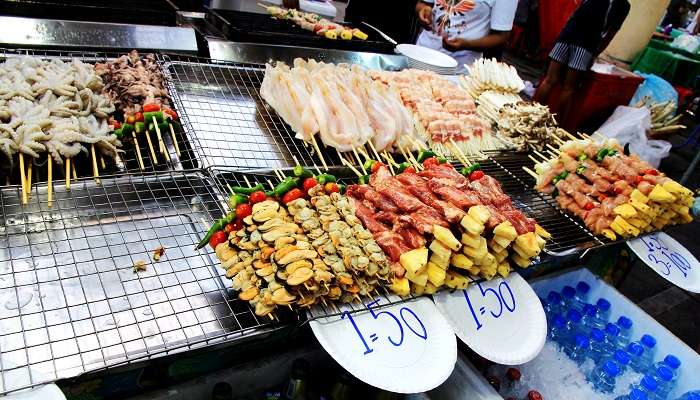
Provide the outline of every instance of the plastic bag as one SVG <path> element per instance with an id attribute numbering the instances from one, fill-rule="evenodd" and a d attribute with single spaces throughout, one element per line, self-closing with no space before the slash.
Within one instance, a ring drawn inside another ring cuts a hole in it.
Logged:
<path id="1" fill-rule="evenodd" d="M 623 146 L 629 143 L 630 152 L 637 154 L 642 160 L 646 161 L 655 167 L 659 166 L 661 159 L 665 158 L 669 154 L 671 147 L 670 142 L 659 140 L 648 140 L 646 133 L 651 126 L 651 119 L 649 110 L 644 107 L 639 108 L 623 106 L 618 106 L 611 117 L 598 129 L 598 132 L 609 138 L 615 138 Z"/>
<path id="2" fill-rule="evenodd" d="M 645 74 L 638 71 L 634 72 L 642 76 L 646 79 L 637 89 L 629 104 L 631 106 L 635 106 L 646 97 L 653 103 L 662 103 L 668 101 L 673 101 L 677 109 L 678 101 L 678 93 L 672 85 L 664 79 L 652 74 Z"/>
<path id="3" fill-rule="evenodd" d="M 700 38 L 689 34 L 684 33 L 676 37 L 671 44 L 672 47 L 678 48 L 687 51 L 691 53 L 695 53 L 700 47 Z"/>

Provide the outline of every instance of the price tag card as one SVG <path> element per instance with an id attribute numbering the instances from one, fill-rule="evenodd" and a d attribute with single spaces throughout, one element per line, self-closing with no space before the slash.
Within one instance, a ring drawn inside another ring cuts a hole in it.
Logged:
<path id="1" fill-rule="evenodd" d="M 539 354 L 546 340 L 547 326 L 545 314 L 539 299 L 527 282 L 518 273 L 512 273 L 505 279 L 499 279 L 473 284 L 464 290 L 449 292 L 444 291 L 434 295 L 434 300 L 438 308 L 450 323 L 457 336 L 469 347 L 484 358 L 500 364 L 515 365 L 529 361 Z"/>
<path id="2" fill-rule="evenodd" d="M 695 293 L 700 293 L 700 266 L 696 257 L 691 254 L 687 249 L 666 233 L 658 232 L 628 241 L 627 244 L 638 257 L 650 267 L 659 274 L 675 285 L 685 290 Z"/>
<path id="3" fill-rule="evenodd" d="M 385 307 L 381 307 L 382 303 L 388 303 L 384 298 L 372 300 L 365 300 L 363 305 L 354 305 L 354 309 L 362 309 L 362 311 L 350 314 L 348 306 L 341 307 L 342 315 L 338 316 L 318 318 L 310 322 L 311 329 L 322 346 L 340 365 L 357 378 L 368 384 L 388 391 L 400 393 L 416 393 L 428 391 L 442 384 L 451 374 L 455 366 L 457 355 L 456 339 L 448 323 L 428 298 L 419 298 Z"/>

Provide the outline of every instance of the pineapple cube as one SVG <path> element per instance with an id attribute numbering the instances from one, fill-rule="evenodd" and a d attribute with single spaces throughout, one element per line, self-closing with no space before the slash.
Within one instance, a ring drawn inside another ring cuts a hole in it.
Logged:
<path id="1" fill-rule="evenodd" d="M 444 245 L 448 248 L 454 251 L 458 251 L 461 247 L 461 243 L 459 241 L 452 233 L 449 229 L 438 225 L 433 225 L 433 234 L 436 240 L 440 241 Z"/>
<path id="2" fill-rule="evenodd" d="M 429 295 L 435 294 L 439 288 L 432 284 L 433 283 L 428 282 L 424 290 L 424 294 Z"/>
<path id="3" fill-rule="evenodd" d="M 487 207 L 483 205 L 477 205 L 470 207 L 468 211 L 468 215 L 475 219 L 478 222 L 483 225 L 487 222 L 490 217 L 490 213 Z"/>
<path id="4" fill-rule="evenodd" d="M 497 235 L 493 237 L 492 241 L 497 244 L 503 248 L 507 248 L 511 243 L 514 239 L 509 239 L 505 237 Z"/>
<path id="5" fill-rule="evenodd" d="M 616 235 L 614 231 L 610 229 L 603 229 L 602 232 L 603 235 L 609 239 L 609 240 L 614 241 L 617 239 Z"/>
<path id="6" fill-rule="evenodd" d="M 431 283 L 437 287 L 441 286 L 445 283 L 446 270 L 443 269 L 433 264 L 428 264 L 427 273 L 427 280 Z"/>
<path id="7" fill-rule="evenodd" d="M 412 250 L 405 253 L 400 256 L 400 263 L 406 270 L 408 274 L 409 270 L 413 275 L 417 275 L 424 270 L 428 261 L 428 248 L 423 247 L 416 249 Z"/>
<path id="8" fill-rule="evenodd" d="M 486 238 L 480 237 L 479 245 L 477 249 L 469 246 L 464 246 L 463 253 L 473 259 L 480 259 L 484 257 L 488 251 L 487 247 Z"/>
<path id="9" fill-rule="evenodd" d="M 519 247 L 523 253 L 530 257 L 533 257 L 538 254 L 541 250 L 539 245 L 538 245 L 536 236 L 534 232 L 529 232 L 518 236 L 515 240 L 515 245 Z"/>
<path id="10" fill-rule="evenodd" d="M 614 219 L 613 223 L 615 223 L 627 233 L 627 235 L 634 236 L 638 236 L 640 232 L 638 229 L 626 221 L 626 220 L 619 216 L 618 216 Z"/>
<path id="11" fill-rule="evenodd" d="M 664 189 L 671 193 L 678 194 L 682 196 L 689 197 L 693 197 L 693 192 L 689 189 L 683 186 L 677 182 L 672 180 L 669 180 L 663 184 Z"/>
<path id="12" fill-rule="evenodd" d="M 527 268 L 530 264 L 530 260 L 526 258 L 524 258 L 517 254 L 512 254 L 511 258 L 516 264 L 517 265 L 522 268 Z"/>
<path id="13" fill-rule="evenodd" d="M 657 184 L 652 190 L 650 194 L 649 193 L 649 198 L 653 201 L 660 203 L 671 203 L 675 201 L 676 197 L 670 193 L 660 185 Z"/>
<path id="14" fill-rule="evenodd" d="M 391 285 L 390 284 L 390 289 L 395 293 L 400 296 L 406 296 L 410 294 L 410 290 L 409 281 L 407 278 L 394 278 Z"/>
<path id="15" fill-rule="evenodd" d="M 506 249 L 498 243 L 493 240 L 490 242 L 489 243 L 489 247 L 493 252 L 498 253 L 499 253 Z"/>
<path id="16" fill-rule="evenodd" d="M 469 215 L 465 215 L 462 219 L 460 224 L 467 232 L 473 235 L 479 235 L 483 232 L 484 228 L 484 224 L 480 223 Z"/>
<path id="17" fill-rule="evenodd" d="M 449 260 L 449 258 L 452 252 L 447 246 L 440 241 L 435 240 L 430 244 L 429 248 L 432 252 L 431 257 L 436 256 L 441 259 L 445 259 Z"/>
<path id="18" fill-rule="evenodd" d="M 517 233 L 511 222 L 505 221 L 496 226 L 493 232 L 495 236 L 499 236 L 507 239 L 510 241 L 515 240 L 517 236 Z"/>
<path id="19" fill-rule="evenodd" d="M 648 197 L 641 193 L 638 189 L 634 189 L 630 195 L 630 199 L 644 204 L 648 203 L 649 199 Z"/>
<path id="20" fill-rule="evenodd" d="M 467 246 L 474 248 L 478 247 L 479 245 L 480 240 L 481 236 L 477 235 L 472 235 L 467 233 L 463 233 L 461 237 L 461 243 Z"/>
<path id="21" fill-rule="evenodd" d="M 408 280 L 420 286 L 425 286 L 428 280 L 428 274 L 426 269 L 422 272 L 418 274 L 411 273 L 407 270 L 405 275 Z"/>
<path id="22" fill-rule="evenodd" d="M 423 295 L 425 290 L 425 286 L 421 286 L 413 283 L 411 283 L 411 294 L 418 296 Z"/>
<path id="23" fill-rule="evenodd" d="M 429 264 L 432 263 L 444 269 L 447 269 L 449 265 L 450 260 L 450 256 L 446 257 L 445 259 L 443 255 L 438 255 L 437 253 L 433 253 L 430 258 L 429 260 Z"/>
<path id="24" fill-rule="evenodd" d="M 458 253 L 454 253 L 450 261 L 450 265 L 454 266 L 454 267 L 463 269 L 467 269 L 467 270 L 472 267 L 474 263 L 467 257 L 465 255 Z"/>
<path id="25" fill-rule="evenodd" d="M 551 239 L 552 235 L 541 226 L 539 224 L 535 224 L 535 233 L 540 237 L 546 240 L 547 240 Z"/>
<path id="26" fill-rule="evenodd" d="M 496 261 L 499 263 L 501 263 L 507 258 L 508 254 L 508 252 L 506 251 L 502 251 L 495 254 Z"/>
<path id="27" fill-rule="evenodd" d="M 648 205 L 642 202 L 635 200 L 630 200 L 629 204 L 633 206 L 636 209 L 648 215 L 652 215 L 652 208 Z"/>
<path id="28" fill-rule="evenodd" d="M 511 270 L 510 264 L 509 264 L 507 260 L 503 260 L 503 262 L 500 262 L 497 267 L 497 273 L 501 276 L 505 278 L 506 277 L 510 274 Z"/>
<path id="29" fill-rule="evenodd" d="M 445 284 L 448 288 L 455 289 L 464 289 L 468 286 L 471 281 L 470 279 L 460 274 L 451 271 L 447 271 L 445 280 Z"/>
<path id="30" fill-rule="evenodd" d="M 621 204 L 613 209 L 613 212 L 618 215 L 624 218 L 629 218 L 633 217 L 637 215 L 637 210 L 632 205 L 628 204 Z"/>

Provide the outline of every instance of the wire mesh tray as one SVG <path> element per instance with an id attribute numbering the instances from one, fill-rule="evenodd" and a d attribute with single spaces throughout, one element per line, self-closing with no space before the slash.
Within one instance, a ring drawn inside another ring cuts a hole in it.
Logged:
<path id="1" fill-rule="evenodd" d="M 170 132 L 161 132 L 171 161 L 167 161 L 164 155 L 157 152 L 155 163 L 152 157 L 144 133 L 138 136 L 139 147 L 144 165 L 144 172 L 175 170 L 185 170 L 199 168 L 200 164 L 186 133 L 180 124 L 173 124 L 175 140 L 181 153 L 178 157 Z M 0 48 L 0 63 L 10 56 L 27 55 L 47 59 L 57 58 L 66 61 L 75 58 L 87 63 L 103 62 L 117 58 L 126 53 L 111 53 L 22 49 L 16 50 Z M 106 175 L 127 172 L 140 172 L 134 143 L 129 137 L 123 144 L 119 162 L 104 157 L 104 168 L 98 155 L 99 172 Z M 92 161 L 89 154 L 81 154 L 73 158 L 78 176 L 92 176 Z M 0 184 L 20 184 L 19 172 L 15 169 L 6 164 L 0 170 Z M 40 159 L 35 160 L 35 167 L 32 182 L 42 182 L 47 180 L 46 154 L 42 153 Z M 54 176 L 56 180 L 63 178 L 65 169 L 61 168 L 54 163 Z M 157 144 L 156 134 L 151 132 L 151 140 Z M 181 112 L 174 103 L 175 111 Z"/>
<path id="2" fill-rule="evenodd" d="M 13 186 L 0 189 L 0 377 L 0 393 L 10 391 L 162 354 L 205 346 L 214 342 L 254 337 L 279 327 L 272 320 L 256 318 L 246 303 L 236 301 L 223 281 L 212 253 L 193 249 L 206 229 L 201 220 L 210 221 L 222 213 L 213 182 L 201 173 L 192 171 L 139 175 L 127 175 L 104 181 L 100 187 L 88 179 L 76 183 L 69 192 L 56 187 L 54 205 L 48 209 L 45 188 L 35 188 L 29 206 L 20 206 L 20 188 Z M 160 246 L 166 249 L 160 262 L 153 262 L 153 250 Z M 138 260 L 146 261 L 147 270 L 136 273 L 131 269 Z"/>
<path id="3" fill-rule="evenodd" d="M 259 65 L 247 65 L 228 63 L 217 63 L 204 59 L 193 59 L 164 55 L 163 67 L 172 97 L 205 167 L 215 167 L 225 169 L 262 169 L 292 167 L 296 164 L 294 157 L 303 165 L 321 165 L 321 161 L 310 146 L 301 140 L 295 138 L 291 129 L 262 99 L 259 92 L 264 73 L 264 67 Z M 341 165 L 337 155 L 326 152 L 324 156 L 329 165 Z"/>

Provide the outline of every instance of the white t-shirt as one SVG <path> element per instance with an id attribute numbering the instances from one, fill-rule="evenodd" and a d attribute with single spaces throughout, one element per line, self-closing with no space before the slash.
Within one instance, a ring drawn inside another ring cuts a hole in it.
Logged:
<path id="1" fill-rule="evenodd" d="M 518 1 L 519 0 L 462 0 L 466 2 L 475 2 L 473 9 L 463 12 L 456 12 L 446 15 L 446 4 L 450 0 L 437 0 L 432 9 L 432 31 L 423 30 L 417 40 L 416 44 L 438 50 L 455 58 L 459 64 L 459 69 L 463 72 L 463 64 L 470 64 L 475 60 L 482 57 L 482 53 L 466 50 L 452 52 L 445 50 L 442 46 L 442 37 L 445 36 L 450 38 L 459 37 L 470 40 L 482 38 L 492 30 L 505 31 L 511 31 Z M 434 4 L 434 0 L 424 0 L 425 3 Z"/>

